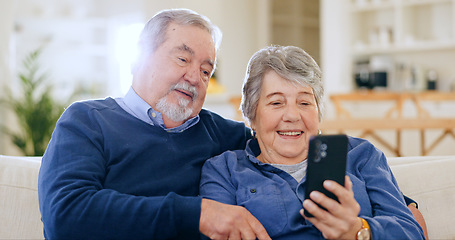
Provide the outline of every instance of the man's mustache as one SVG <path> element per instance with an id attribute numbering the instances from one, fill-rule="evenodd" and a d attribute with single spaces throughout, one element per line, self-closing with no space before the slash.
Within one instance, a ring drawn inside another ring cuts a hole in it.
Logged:
<path id="1" fill-rule="evenodd" d="M 169 92 L 173 91 L 174 90 L 179 90 L 187 92 L 189 92 L 191 95 L 192 100 L 196 99 L 198 97 L 198 93 L 196 87 L 190 85 L 189 83 L 185 82 L 180 82 L 182 83 L 178 83 L 171 87 Z"/>

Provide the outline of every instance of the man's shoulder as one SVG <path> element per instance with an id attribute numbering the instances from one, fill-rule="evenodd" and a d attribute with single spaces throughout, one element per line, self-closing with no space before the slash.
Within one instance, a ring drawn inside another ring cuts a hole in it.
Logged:
<path id="1" fill-rule="evenodd" d="M 115 100 L 109 97 L 105 99 L 87 100 L 79 101 L 73 103 L 66 109 L 62 115 L 63 119 L 74 120 L 74 118 L 91 118 L 98 113 L 102 112 L 102 115 L 106 116 L 112 114 L 116 115 L 119 111 L 120 107 L 115 101 Z"/>
<path id="2" fill-rule="evenodd" d="M 85 109 L 83 110 L 91 109 L 103 110 L 102 109 L 117 107 L 118 106 L 115 101 L 115 100 L 109 97 L 104 99 L 100 99 L 84 100 L 75 102 L 70 105 L 68 109 Z"/>
<path id="3" fill-rule="evenodd" d="M 227 119 L 214 112 L 204 109 L 202 109 L 200 113 L 200 120 L 197 127 L 193 130 L 202 133 L 209 133 L 213 141 L 217 141 L 222 143 L 219 153 L 227 150 L 238 149 L 244 149 L 247 140 L 252 137 L 250 129 L 242 122 Z"/>

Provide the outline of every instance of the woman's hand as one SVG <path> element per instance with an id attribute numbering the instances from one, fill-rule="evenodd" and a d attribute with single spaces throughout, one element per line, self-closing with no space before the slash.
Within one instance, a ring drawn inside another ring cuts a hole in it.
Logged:
<path id="1" fill-rule="evenodd" d="M 310 218 L 304 216 L 302 208 L 300 214 L 313 224 L 316 228 L 320 230 L 326 239 L 356 239 L 356 234 L 362 228 L 362 223 L 358 215 L 360 211 L 360 206 L 355 199 L 352 189 L 352 183 L 349 177 L 345 175 L 345 187 L 344 187 L 333 181 L 327 180 L 324 183 L 324 187 L 329 191 L 333 193 L 338 197 L 339 203 L 319 192 L 313 191 L 310 195 L 311 200 L 307 199 L 303 203 L 305 210 L 311 213 L 314 217 Z M 322 209 L 317 205 L 315 203 L 319 204 L 327 210 Z"/>

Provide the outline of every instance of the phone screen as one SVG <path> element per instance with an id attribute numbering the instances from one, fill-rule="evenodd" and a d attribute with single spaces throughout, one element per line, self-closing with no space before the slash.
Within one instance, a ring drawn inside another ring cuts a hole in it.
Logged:
<path id="1" fill-rule="evenodd" d="M 345 182 L 347 149 L 348 147 L 348 139 L 346 135 L 339 134 L 341 135 L 320 135 L 312 137 L 309 142 L 308 163 L 305 186 L 305 199 L 309 199 L 309 194 L 313 191 L 318 191 L 333 199 L 338 201 L 337 197 L 332 193 L 326 190 L 323 186 L 323 182 L 326 180 L 332 180 L 344 186 Z M 304 210 L 305 215 L 312 218 L 312 215 Z"/>

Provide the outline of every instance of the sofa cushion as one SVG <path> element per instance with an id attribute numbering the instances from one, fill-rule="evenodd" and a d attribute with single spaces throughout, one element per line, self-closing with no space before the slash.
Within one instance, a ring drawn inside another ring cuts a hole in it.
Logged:
<path id="1" fill-rule="evenodd" d="M 455 239 L 455 229 L 452 222 L 455 215 L 455 208 L 451 206 L 455 203 L 455 156 L 430 156 L 428 157 L 411 157 L 389 158 L 388 161 L 395 176 L 402 192 L 406 195 L 417 201 L 419 205 L 419 209 L 424 217 L 428 230 L 429 239 Z"/>
<path id="2" fill-rule="evenodd" d="M 389 158 L 388 161 L 401 189 L 405 194 L 418 202 L 420 210 L 426 222 L 430 239 L 455 239 L 455 230 L 451 221 L 455 214 L 455 210 L 452 206 L 455 201 L 455 166 L 455 156 L 432 156 L 430 157 L 409 157 Z M 38 175 L 41 157 L 13 157 L 0 155 L 0 239 L 43 239 L 42 226 L 39 209 L 37 189 Z"/>
<path id="3" fill-rule="evenodd" d="M 43 239 L 43 226 L 40 218 L 41 216 L 39 210 L 37 189 L 38 181 L 38 175 L 41 158 L 37 157 L 18 157 L 4 156 L 0 155 L 0 211 L 1 215 L 0 220 L 0 239 Z"/>

